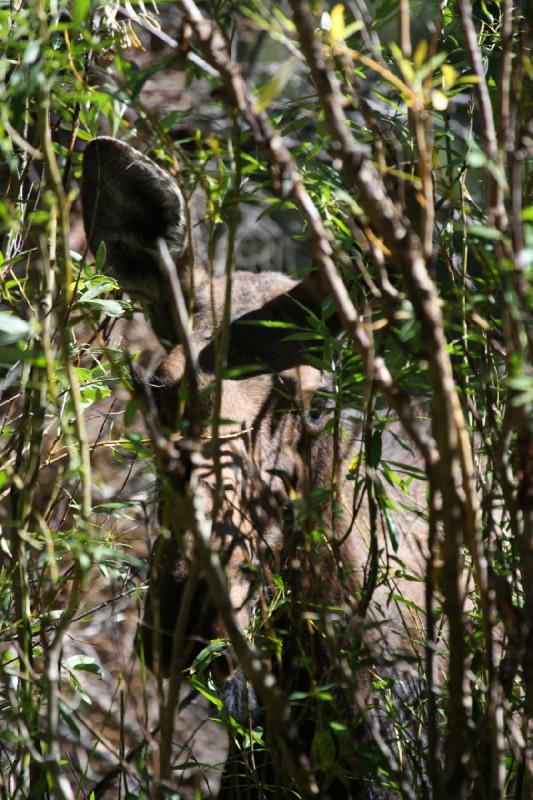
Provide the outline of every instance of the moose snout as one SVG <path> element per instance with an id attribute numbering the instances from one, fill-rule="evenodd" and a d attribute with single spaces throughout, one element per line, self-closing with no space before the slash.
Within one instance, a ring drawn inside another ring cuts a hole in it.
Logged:
<path id="1" fill-rule="evenodd" d="M 167 678 L 176 669 L 181 670 L 191 665 L 208 643 L 222 634 L 218 618 L 210 600 L 207 586 L 202 576 L 191 573 L 191 565 L 185 562 L 174 537 L 167 538 L 161 535 L 153 547 L 151 562 L 151 573 L 143 620 L 140 626 L 138 645 L 149 668 Z M 217 657 L 210 667 L 210 674 L 217 692 L 227 711 L 239 724 L 244 725 L 257 721 L 261 714 L 259 702 L 253 687 L 246 679 L 241 669 L 235 666 L 231 651 Z"/>

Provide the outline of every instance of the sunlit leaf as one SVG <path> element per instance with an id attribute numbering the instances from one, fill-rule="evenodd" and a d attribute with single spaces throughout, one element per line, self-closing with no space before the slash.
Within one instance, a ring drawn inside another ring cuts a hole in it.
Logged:
<path id="1" fill-rule="evenodd" d="M 346 26 L 345 29 L 344 36 L 345 40 L 347 39 L 355 33 L 363 29 L 364 25 L 361 20 L 356 20 Z"/>
<path id="2" fill-rule="evenodd" d="M 69 670 L 84 671 L 96 674 L 100 677 L 102 677 L 101 667 L 95 659 L 89 656 L 78 654 L 69 657 L 62 662 L 64 667 Z"/>
<path id="3" fill-rule="evenodd" d="M 471 317 L 473 322 L 486 331 L 490 331 L 490 324 L 476 312 L 473 312 Z"/>
<path id="4" fill-rule="evenodd" d="M 421 39 L 418 44 L 414 53 L 413 60 L 414 65 L 417 70 L 419 70 L 425 62 L 428 50 L 428 44 L 425 39 Z"/>
<path id="5" fill-rule="evenodd" d="M 443 111 L 447 109 L 448 105 L 448 97 L 442 91 L 434 90 L 431 95 L 431 100 L 433 108 L 437 111 Z"/>
<path id="6" fill-rule="evenodd" d="M 29 42 L 26 48 L 22 59 L 22 63 L 26 65 L 30 65 L 36 62 L 39 57 L 41 49 L 41 42 L 36 39 Z"/>
<path id="7" fill-rule="evenodd" d="M 331 11 L 331 25 L 330 32 L 331 38 L 335 41 L 344 41 L 346 34 L 345 18 L 344 15 L 345 12 L 343 4 L 336 4 Z"/>
<path id="8" fill-rule="evenodd" d="M 9 312 L 3 311 L 0 314 L 0 344 L 5 345 L 12 344 L 22 339 L 26 339 L 30 335 L 31 329 L 31 325 L 26 321 L 16 316 Z"/>
<path id="9" fill-rule="evenodd" d="M 456 84 L 470 84 L 474 85 L 480 83 L 481 80 L 479 76 L 475 75 L 465 75 L 460 77 L 456 80 Z"/>
<path id="10" fill-rule="evenodd" d="M 448 64 L 443 64 L 441 67 L 442 81 L 443 89 L 446 90 L 452 89 L 456 82 L 458 74 L 456 70 L 452 65 Z"/>

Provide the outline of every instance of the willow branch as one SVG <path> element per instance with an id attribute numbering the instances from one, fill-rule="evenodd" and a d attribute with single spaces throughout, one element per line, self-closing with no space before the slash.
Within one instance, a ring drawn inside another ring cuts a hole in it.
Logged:
<path id="1" fill-rule="evenodd" d="M 491 102 L 476 31 L 474 25 L 472 8 L 470 0 L 457 0 L 457 5 L 463 30 L 467 52 L 472 70 L 477 79 L 476 89 L 481 117 L 480 127 L 484 141 L 488 158 L 496 164 L 498 155 L 498 145 L 494 117 Z"/>
<path id="2" fill-rule="evenodd" d="M 445 528 L 445 586 L 446 609 L 450 627 L 450 723 L 447 747 L 447 788 L 461 794 L 465 788 L 467 778 L 461 765 L 463 754 L 469 750 L 463 730 L 468 717 L 465 681 L 460 549 L 464 540 L 468 545 L 472 556 L 481 601 L 489 672 L 493 673 L 493 648 L 492 637 L 493 609 L 488 589 L 487 566 L 482 543 L 474 464 L 468 436 L 454 381 L 438 295 L 424 260 L 432 255 L 431 231 L 425 230 L 424 246 L 407 222 L 396 227 L 400 219 L 386 207 L 383 219 L 374 214 L 373 197 L 374 187 L 369 191 L 364 179 L 366 171 L 373 168 L 361 162 L 359 174 L 354 156 L 357 146 L 343 110 L 342 94 L 333 69 L 328 65 L 321 40 L 317 36 L 314 16 L 305 0 L 290 0 L 303 52 L 308 63 L 335 147 L 343 165 L 342 175 L 347 188 L 357 187 L 360 195 L 359 201 L 372 224 L 381 234 L 393 260 L 400 265 L 409 296 L 422 329 L 433 392 L 433 432 L 438 445 L 440 458 L 437 469 L 429 476 L 439 488 L 442 499 L 442 516 Z M 420 154 L 425 170 L 429 170 L 428 158 L 424 148 Z M 414 110 L 419 117 L 424 112 L 419 103 Z M 417 142 L 425 141 L 425 133 L 422 129 Z M 432 203 L 432 190 L 426 199 Z M 390 220 L 396 223 L 391 231 Z M 380 177 L 374 175 L 374 185 Z"/>
<path id="3" fill-rule="evenodd" d="M 503 152 L 512 149 L 513 145 L 511 122 L 511 89 L 513 46 L 513 25 L 512 16 L 514 3 L 510 0 L 503 0 L 502 7 L 502 34 L 501 38 L 502 48 L 500 75 L 499 120 L 498 140 Z"/>
<path id="4" fill-rule="evenodd" d="M 61 269 L 61 316 L 60 333 L 61 349 L 70 388 L 70 394 L 75 424 L 77 442 L 80 452 L 81 518 L 87 523 L 92 510 L 91 485 L 91 472 L 90 453 L 86 428 L 81 401 L 79 382 L 72 360 L 70 349 L 70 332 L 67 322 L 73 298 L 72 265 L 69 242 L 70 228 L 69 212 L 70 208 L 64 189 L 53 146 L 49 118 L 49 105 L 48 101 L 41 107 L 40 116 L 41 138 L 47 182 L 52 190 L 59 213 L 62 250 Z"/>
<path id="5" fill-rule="evenodd" d="M 242 76 L 238 65 L 231 60 L 224 38 L 215 24 L 204 18 L 195 3 L 190 0 L 180 0 L 204 56 L 218 71 L 232 105 L 241 112 L 247 121 L 258 143 L 266 147 L 272 163 L 280 193 L 293 199 L 309 227 L 314 257 L 318 270 L 305 280 L 310 295 L 321 298 L 326 292 L 334 301 L 344 329 L 361 355 L 369 378 L 381 387 L 391 406 L 398 414 L 406 431 L 419 450 L 428 468 L 432 468 L 437 459 L 437 452 L 431 438 L 419 423 L 411 404 L 396 385 L 383 359 L 374 357 L 372 343 L 361 319 L 351 300 L 334 262 L 331 241 L 322 219 L 307 190 L 291 155 L 282 139 L 272 127 L 266 113 L 256 111 L 250 91 Z M 367 156 L 366 148 L 354 142 L 351 152 L 353 162 L 369 197 L 369 213 L 379 219 L 389 215 L 384 225 L 391 235 L 399 229 L 403 230 L 392 202 L 385 193 L 382 181 Z"/>

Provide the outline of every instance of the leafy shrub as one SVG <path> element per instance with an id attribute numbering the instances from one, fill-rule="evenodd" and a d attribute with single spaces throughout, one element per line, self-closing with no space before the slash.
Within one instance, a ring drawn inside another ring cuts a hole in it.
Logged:
<path id="1" fill-rule="evenodd" d="M 160 782 L 149 752 L 158 735 L 156 697 L 165 710 L 164 686 L 156 686 L 131 651 L 155 499 L 153 458 L 129 369 L 141 351 L 135 309 L 106 271 L 104 247 L 90 259 L 80 232 L 79 186 L 83 146 L 102 131 L 137 143 L 180 179 L 200 231 L 194 244 L 212 273 L 228 267 L 238 244 L 243 265 L 262 221 L 295 262 L 283 265 L 301 275 L 312 266 L 324 269 L 323 244 L 327 244 L 359 317 L 337 340 L 316 316 L 299 335 L 309 341 L 309 362 L 333 371 L 331 430 L 344 409 L 355 409 L 365 417 L 365 439 L 346 476 L 356 499 L 365 492 L 388 529 L 393 574 L 404 577 L 407 567 L 393 556 L 401 535 L 394 513 L 409 503 L 412 480 L 428 478 L 427 629 L 416 668 L 428 681 L 411 713 L 421 737 L 414 739 L 392 694 L 392 676 L 375 674 L 373 697 L 389 714 L 389 746 L 377 736 L 352 747 L 352 732 L 371 707 L 358 707 L 335 671 L 329 681 L 293 692 L 289 700 L 296 717 L 315 716 L 310 759 L 326 791 L 346 785 L 357 770 L 383 791 L 406 797 L 530 797 L 531 787 L 532 462 L 531 267 L 533 263 L 531 29 L 526 3 L 379 3 L 314 4 L 210 1 L 204 15 L 218 26 L 251 91 L 239 109 L 227 53 L 215 53 L 199 31 L 190 2 L 121 8 L 111 1 L 75 0 L 71 3 L 0 5 L 0 180 L 1 290 L 0 567 L 0 785 L 3 797 L 103 796 L 118 779 L 127 797 L 148 797 L 158 789 L 200 795 L 206 784 L 187 786 L 188 758 L 177 757 L 175 788 Z M 245 728 L 227 713 L 210 685 L 209 665 L 225 644 L 215 641 L 198 659 L 189 678 L 221 717 L 239 755 L 235 779 L 278 797 L 256 768 L 266 744 L 260 728 Z M 430 413 L 434 442 L 423 469 L 408 456 L 400 463 L 386 461 L 381 444 L 393 400 L 404 424 L 413 398 Z M 341 632 L 324 631 L 320 614 L 310 622 L 318 636 L 330 636 L 354 681 L 367 662 L 358 640 L 343 644 Z M 444 624 L 449 627 L 448 684 L 432 688 L 433 647 Z M 268 614 L 280 621 L 295 612 L 282 576 L 276 576 Z M 287 647 L 282 621 L 263 641 L 270 657 Z M 285 170 L 273 147 L 270 126 L 281 137 L 293 164 Z M 304 638 L 296 643 L 303 670 L 310 671 Z M 295 514 L 308 514 L 311 498 L 295 498 Z M 313 527 L 312 548 L 325 549 L 323 530 Z M 122 639 L 129 644 L 116 659 L 108 644 Z M 462 608 L 460 573 L 467 575 L 468 603 Z M 252 236 L 239 238 L 244 219 L 252 219 Z M 402 764 L 413 780 L 401 780 Z"/>

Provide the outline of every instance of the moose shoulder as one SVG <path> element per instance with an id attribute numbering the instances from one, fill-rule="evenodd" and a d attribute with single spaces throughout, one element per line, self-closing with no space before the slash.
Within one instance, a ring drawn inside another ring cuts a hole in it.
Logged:
<path id="1" fill-rule="evenodd" d="M 413 479 L 409 499 L 392 485 L 390 495 L 402 509 L 392 523 L 369 496 L 375 496 L 374 468 L 362 458 L 363 421 L 356 413 L 340 413 L 333 396 L 331 376 L 309 364 L 303 339 L 289 335 L 304 326 L 310 312 L 320 317 L 324 293 L 315 273 L 299 283 L 282 274 L 237 272 L 233 275 L 225 367 L 218 402 L 214 384 L 226 292 L 225 278 L 209 278 L 202 266 L 193 265 L 188 238 L 184 199 L 174 180 L 151 160 L 123 142 L 103 137 L 90 142 L 84 157 L 82 201 L 87 238 L 94 253 L 104 241 L 108 265 L 124 290 L 141 305 L 167 351 L 149 382 L 161 420 L 179 451 L 190 408 L 183 388 L 186 359 L 173 323 L 168 289 L 161 277 L 159 239 L 166 243 L 192 314 L 191 341 L 198 355 L 197 379 L 203 420 L 220 417 L 216 440 L 209 425 L 200 445 L 195 492 L 206 517 L 211 519 L 212 544 L 225 566 L 230 599 L 240 625 L 253 631 L 283 686 L 290 692 L 305 671 L 308 688 L 335 667 L 349 696 L 366 691 L 369 674 L 406 679 L 422 631 L 423 575 L 424 482 Z M 155 670 L 165 675 L 171 666 L 185 669 L 212 638 L 225 636 L 224 624 L 209 593 L 186 522 L 175 511 L 171 494 L 162 490 L 159 514 L 163 533 L 154 546 L 142 633 L 145 657 Z M 218 672 L 221 693 L 231 713 L 242 721 L 256 701 L 229 655 Z M 381 432 L 381 462 L 414 462 L 394 423 Z M 361 652 L 361 668 L 347 672 L 342 660 Z M 274 613 L 270 603 L 276 591 L 286 599 Z M 296 643 L 307 635 L 307 664 Z M 172 653 L 178 626 L 182 634 L 179 654 Z M 398 531 L 398 544 L 391 546 L 391 525 Z M 338 321 L 331 313 L 327 325 L 334 332 Z M 357 676 L 357 686 L 347 686 L 348 674 Z M 352 480 L 346 482 L 348 463 Z"/>

